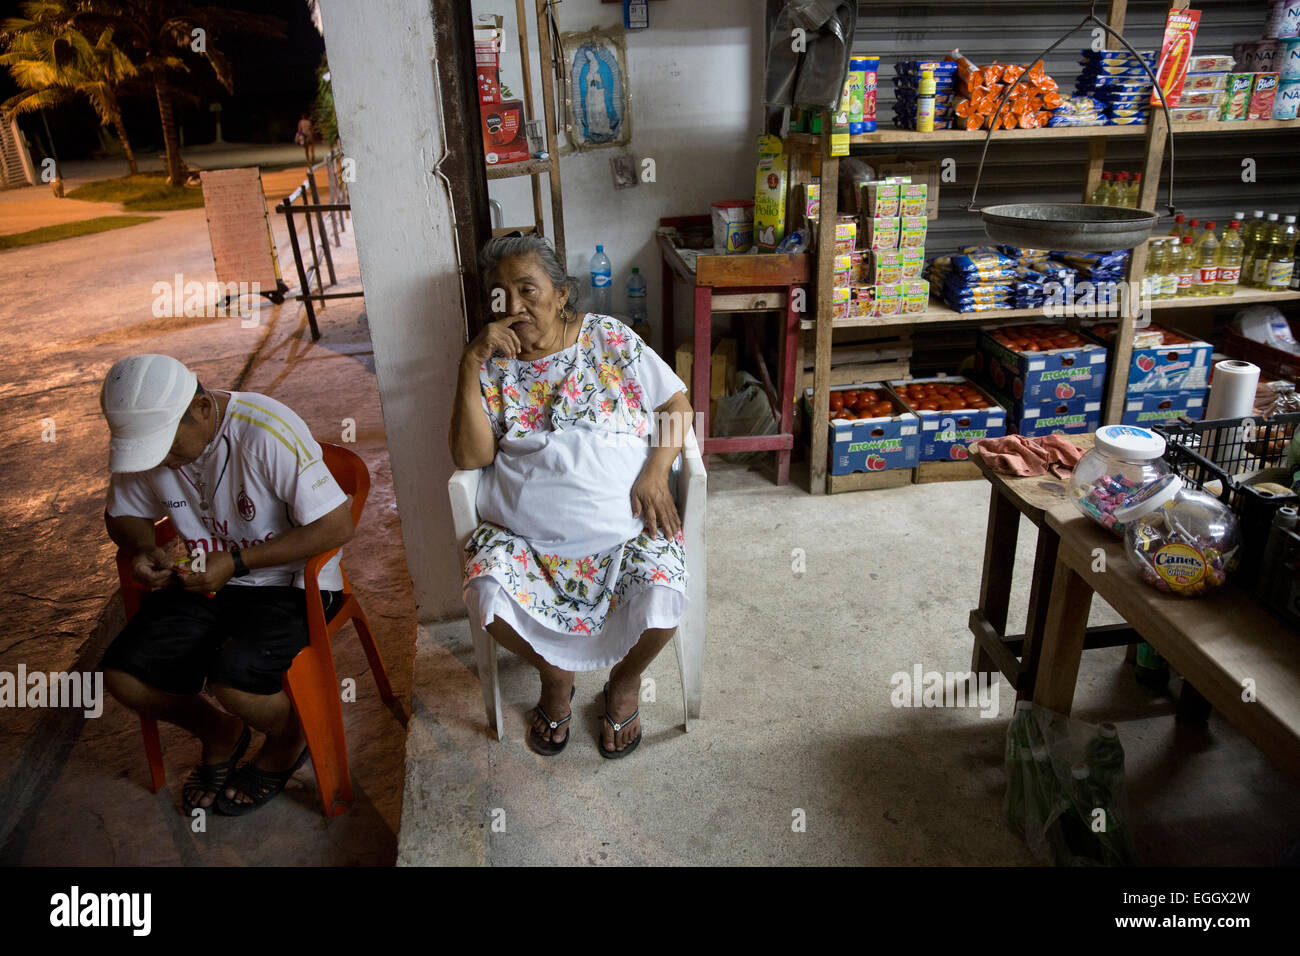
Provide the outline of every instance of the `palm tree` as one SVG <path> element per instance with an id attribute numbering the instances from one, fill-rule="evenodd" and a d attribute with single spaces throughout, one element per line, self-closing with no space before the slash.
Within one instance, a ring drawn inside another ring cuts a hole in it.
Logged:
<path id="1" fill-rule="evenodd" d="M 233 92 L 233 79 L 228 61 L 215 43 L 223 31 L 237 31 L 277 38 L 285 37 L 285 21 L 272 16 L 206 6 L 181 0 L 77 0 L 71 22 L 78 26 L 112 28 L 132 57 L 139 72 L 151 81 L 157 98 L 166 151 L 168 182 L 177 185 L 183 183 L 185 173 L 180 154 L 173 104 L 174 91 L 169 79 L 169 71 L 189 72 L 182 54 L 187 50 L 202 55 L 226 91 Z"/>
<path id="2" fill-rule="evenodd" d="M 123 121 L 118 94 L 124 84 L 136 76 L 135 66 L 113 41 L 112 29 L 104 29 L 94 42 L 84 33 L 49 16 L 65 4 L 45 2 L 24 5 L 25 18 L 10 18 L 0 25 L 0 31 L 12 37 L 5 52 L 0 55 L 0 66 L 6 66 L 22 91 L 0 104 L 0 111 L 10 115 L 36 111 L 85 95 L 99 115 L 102 125 L 113 127 L 121 141 L 131 175 L 138 173 L 135 156 Z"/>

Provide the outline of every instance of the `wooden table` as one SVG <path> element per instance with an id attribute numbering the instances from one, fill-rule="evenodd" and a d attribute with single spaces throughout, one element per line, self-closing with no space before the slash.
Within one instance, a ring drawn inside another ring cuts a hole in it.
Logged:
<path id="1" fill-rule="evenodd" d="M 1032 477 L 1007 476 L 992 469 L 977 452 L 969 458 L 991 485 L 985 553 L 978 606 L 971 610 L 968 623 L 975 639 L 972 656 L 973 672 L 999 672 L 1016 688 L 1018 700 L 1033 699 L 1036 678 L 1041 665 L 1040 651 L 1060 542 L 1057 533 L 1046 521 L 1047 510 L 1063 505 L 1074 510 L 1069 484 L 1049 474 Z M 1038 529 L 1038 535 L 1025 634 L 1010 635 L 1005 633 L 1021 514 L 1028 518 Z M 1087 649 L 1133 644 L 1141 639 L 1130 626 L 1123 624 L 1087 628 Z M 1065 436 L 1087 451 L 1092 448 L 1093 434 Z"/>
<path id="2" fill-rule="evenodd" d="M 693 288 L 695 348 L 691 387 L 696 419 L 695 429 L 706 465 L 710 454 L 740 451 L 774 451 L 778 452 L 777 484 L 787 483 L 793 442 L 793 409 L 796 387 L 796 362 L 801 302 L 794 290 L 809 283 L 809 255 L 700 254 L 693 269 L 664 234 L 656 234 L 662 260 L 662 312 L 666 361 L 672 362 L 676 345 L 673 300 L 673 281 L 678 278 Z M 712 317 L 715 312 L 758 312 L 781 311 L 783 316 L 779 353 L 779 388 L 767 383 L 779 400 L 779 432 L 774 435 L 739 437 L 709 437 L 709 408 L 712 338 Z M 659 226 L 681 228 L 711 224 L 710 216 L 661 218 Z"/>
<path id="3" fill-rule="evenodd" d="M 1032 695 L 1035 703 L 1067 715 L 1071 709 L 1092 593 L 1100 595 L 1201 692 L 1213 707 L 1279 765 L 1300 776 L 1300 637 L 1259 606 L 1248 594 L 1231 583 L 1201 598 L 1183 599 L 1146 586 L 1124 552 L 1122 542 L 1099 527 L 1068 502 L 1048 508 L 1045 522 L 1058 536 L 1059 544 L 1039 658 L 1039 676 Z M 1247 681 L 1253 689 L 1254 701 L 1242 700 Z M 1104 565 L 1096 558 L 1097 548 L 1104 556 Z"/>

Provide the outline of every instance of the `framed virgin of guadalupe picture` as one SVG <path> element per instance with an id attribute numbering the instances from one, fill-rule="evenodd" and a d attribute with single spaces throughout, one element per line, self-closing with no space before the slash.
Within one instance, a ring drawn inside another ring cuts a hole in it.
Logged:
<path id="1" fill-rule="evenodd" d="M 630 140 L 631 129 L 624 39 L 621 31 L 596 29 L 581 33 L 567 33 L 562 36 L 562 46 L 567 63 L 568 122 L 566 131 L 569 147 L 580 152 L 594 148 L 626 145 Z"/>

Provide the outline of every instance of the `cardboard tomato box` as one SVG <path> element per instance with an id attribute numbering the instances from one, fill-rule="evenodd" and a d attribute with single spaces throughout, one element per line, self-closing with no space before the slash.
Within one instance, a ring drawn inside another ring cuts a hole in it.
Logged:
<path id="1" fill-rule="evenodd" d="M 904 380 L 893 380 L 888 383 L 891 391 L 907 409 L 918 417 L 920 425 L 919 462 L 967 460 L 969 444 L 982 438 L 1001 437 L 1006 434 L 1006 412 L 993 397 L 969 380 L 958 376 Z M 932 410 L 916 407 L 897 389 L 904 387 L 939 383 L 950 385 L 956 384 L 973 388 L 987 401 L 989 407 L 981 409 L 964 409 Z"/>
<path id="2" fill-rule="evenodd" d="M 895 410 L 894 415 L 869 418 L 836 418 L 826 423 L 829 430 L 828 442 L 829 472 L 834 475 L 879 471 L 898 468 L 916 467 L 919 451 L 919 420 L 882 382 L 841 386 L 832 391 L 874 390 L 889 399 Z M 812 423 L 812 387 L 805 390 L 805 403 L 808 419 Z"/>
<path id="3" fill-rule="evenodd" d="M 1056 433 L 1066 434 L 1087 433 L 1095 431 L 1101 424 L 1101 399 L 1078 399 L 1053 403 L 1043 403 L 1008 409 L 1007 434 L 1022 434 L 1027 437 L 1039 437 Z"/>
<path id="4" fill-rule="evenodd" d="M 1127 393 L 1131 397 L 1153 392 L 1202 391 L 1207 388 L 1212 361 L 1213 347 L 1210 343 L 1195 339 L 1173 330 L 1153 324 L 1139 333 L 1160 332 L 1169 344 L 1133 349 L 1129 363 Z M 1114 323 L 1102 323 L 1084 330 L 1088 335 L 1109 348 L 1113 346 L 1116 327 Z"/>
<path id="5" fill-rule="evenodd" d="M 1090 342 L 1079 346 L 1041 351 L 1026 351 L 1012 348 L 995 339 L 991 333 L 1018 330 L 1025 327 L 995 328 L 980 329 L 975 366 L 979 378 L 996 392 L 1029 405 L 1044 402 L 1085 398 L 1101 398 L 1104 393 L 1107 351 L 1103 346 Z"/>
<path id="6" fill-rule="evenodd" d="M 1126 398 L 1121 424 L 1147 427 L 1151 425 L 1173 421 L 1182 416 L 1198 421 L 1203 419 L 1207 389 L 1164 392 L 1149 392 L 1137 395 L 1129 394 Z"/>

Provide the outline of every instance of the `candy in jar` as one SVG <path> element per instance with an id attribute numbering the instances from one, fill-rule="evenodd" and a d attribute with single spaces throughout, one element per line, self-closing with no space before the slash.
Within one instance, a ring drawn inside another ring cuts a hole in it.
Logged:
<path id="1" fill-rule="evenodd" d="M 1125 540 L 1126 551 L 1145 583 L 1162 591 L 1184 597 L 1197 597 L 1219 588 L 1236 565 L 1241 539 L 1237 519 L 1232 511 L 1211 495 L 1186 487 L 1177 474 L 1169 474 L 1130 499 L 1130 503 L 1116 511 L 1116 518 L 1126 524 Z"/>
<path id="2" fill-rule="evenodd" d="M 1161 458 L 1166 448 L 1165 439 L 1156 433 L 1135 426 L 1108 425 L 1098 429 L 1094 437 L 1094 446 L 1076 465 L 1071 478 L 1071 487 L 1076 505 L 1093 520 L 1122 537 L 1125 530 L 1125 524 L 1118 519 L 1118 511 L 1128 503 L 1130 498 L 1169 473 L 1168 467 Z"/>

